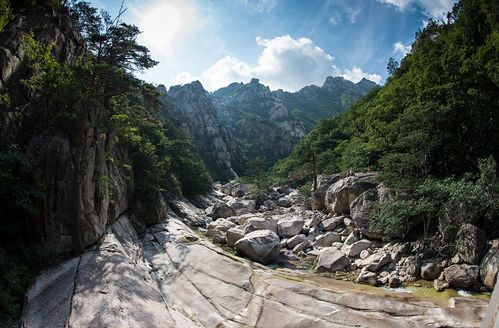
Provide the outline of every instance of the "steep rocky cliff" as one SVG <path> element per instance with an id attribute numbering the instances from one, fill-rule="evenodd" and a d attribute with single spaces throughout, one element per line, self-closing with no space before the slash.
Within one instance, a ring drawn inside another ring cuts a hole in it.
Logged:
<path id="1" fill-rule="evenodd" d="M 165 115 L 171 115 L 175 117 L 181 125 L 181 129 L 190 137 L 197 148 L 198 153 L 205 163 L 213 179 L 225 181 L 238 176 L 233 168 L 236 158 L 237 150 L 227 130 L 220 123 L 217 117 L 217 114 L 208 94 L 199 81 L 197 81 L 181 86 L 173 86 L 167 92 L 163 85 L 157 88 L 164 96 L 166 102 L 174 105 L 167 109 Z"/>
<path id="2" fill-rule="evenodd" d="M 126 149 L 115 145 L 115 131 L 102 127 L 103 108 L 96 105 L 86 112 L 85 139 L 81 154 L 81 169 L 78 202 L 83 210 L 82 217 L 76 222 L 73 212 L 75 187 L 73 189 L 75 149 L 70 141 L 70 137 L 57 126 L 50 127 L 42 131 L 32 129 L 34 111 L 33 96 L 21 81 L 32 74 L 22 47 L 21 37 L 25 33 L 32 33 L 35 40 L 43 44 L 53 44 L 52 54 L 56 60 L 62 63 L 72 64 L 83 51 L 83 45 L 78 33 L 73 27 L 70 19 L 50 7 L 37 7 L 15 17 L 0 34 L 0 69 L 1 75 L 0 94 L 8 94 L 9 102 L 0 104 L 0 130 L 2 146 L 16 144 L 18 149 L 24 152 L 31 167 L 31 172 L 38 186 L 44 195 L 39 215 L 32 218 L 29 227 L 33 239 L 47 254 L 61 254 L 72 250 L 75 234 L 80 236 L 83 247 L 93 244 L 104 234 L 106 225 L 113 221 L 129 207 L 133 190 L 133 180 L 130 172 L 126 172 L 122 165 L 129 162 Z"/>

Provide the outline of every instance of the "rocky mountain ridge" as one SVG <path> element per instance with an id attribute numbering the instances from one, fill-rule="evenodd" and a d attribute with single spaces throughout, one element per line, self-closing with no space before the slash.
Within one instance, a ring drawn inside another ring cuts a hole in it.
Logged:
<path id="1" fill-rule="evenodd" d="M 180 127 L 190 138 L 197 147 L 197 152 L 204 162 L 210 172 L 213 179 L 218 180 L 225 180 L 237 177 L 237 173 L 233 170 L 233 165 L 237 165 L 237 150 L 226 128 L 220 124 L 214 107 L 207 93 L 199 81 L 197 81 L 181 86 L 173 86 L 167 91 L 165 87 L 161 85 L 157 88 L 165 100 L 165 104 L 169 104 L 173 105 L 164 110 L 166 116 L 171 115 L 174 119 L 182 125 Z"/>
<path id="2" fill-rule="evenodd" d="M 279 159 L 289 155 L 294 146 L 311 128 L 316 121 L 322 118 L 343 112 L 347 107 L 376 86 L 373 82 L 364 79 L 356 84 L 339 77 L 328 77 L 321 87 L 313 85 L 307 86 L 296 92 L 292 93 L 281 90 L 273 91 L 254 77 L 249 83 L 233 83 L 212 93 L 207 92 L 198 81 L 180 86 L 172 86 L 167 92 L 165 86 L 159 86 L 160 92 L 169 97 L 176 106 L 172 110 L 177 113 L 186 131 L 193 139 L 194 144 L 198 146 L 198 151 L 214 176 L 215 180 L 229 178 L 234 175 L 234 170 L 239 173 L 244 173 L 246 161 L 260 156 L 265 159 L 267 165 L 271 165 Z"/>

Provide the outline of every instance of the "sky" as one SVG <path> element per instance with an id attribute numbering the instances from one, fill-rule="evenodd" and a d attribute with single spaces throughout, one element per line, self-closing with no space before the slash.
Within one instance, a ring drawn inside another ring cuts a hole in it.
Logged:
<path id="1" fill-rule="evenodd" d="M 365 78 L 382 85 L 387 77 L 386 65 L 390 57 L 400 60 L 409 51 L 416 32 L 431 18 L 442 19 L 453 6 L 454 0 L 126 0 L 124 5 L 127 9 L 123 17 L 123 21 L 137 25 L 142 33 L 137 40 L 149 48 L 153 59 L 160 61 L 157 66 L 137 75 L 142 79 L 152 83 L 170 86 L 200 80 L 207 91 L 214 91 L 233 82 L 249 82 L 253 77 L 274 90 L 296 91 L 309 84 L 322 85 L 327 76 L 341 76 L 355 83 Z M 108 11 L 112 16 L 117 14 L 122 0 L 89 0 L 96 7 Z"/>

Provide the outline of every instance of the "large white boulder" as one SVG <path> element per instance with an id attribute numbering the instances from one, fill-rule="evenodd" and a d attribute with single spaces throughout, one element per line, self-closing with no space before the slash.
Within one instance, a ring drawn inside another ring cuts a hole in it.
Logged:
<path id="1" fill-rule="evenodd" d="M 317 260 L 316 269 L 319 272 L 329 271 L 332 272 L 339 271 L 345 269 L 350 263 L 350 261 L 346 255 L 342 252 L 334 248 L 325 248 L 319 255 Z"/>
<path id="2" fill-rule="evenodd" d="M 326 192 L 325 201 L 325 206 L 330 213 L 343 214 L 350 214 L 350 204 L 360 195 L 364 192 L 376 186 L 376 174 L 360 174 L 353 176 L 347 177 L 336 182 L 330 186 Z"/>
<path id="3" fill-rule="evenodd" d="M 280 244 L 280 240 L 278 236 L 275 232 L 268 230 L 258 230 L 249 233 L 235 243 L 235 248 L 241 253 L 253 260 L 265 264 L 274 262 L 279 258 Z"/>

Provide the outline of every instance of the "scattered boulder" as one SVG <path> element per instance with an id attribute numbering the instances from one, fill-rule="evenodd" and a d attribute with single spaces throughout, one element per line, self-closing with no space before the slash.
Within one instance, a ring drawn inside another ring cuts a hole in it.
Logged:
<path id="1" fill-rule="evenodd" d="M 450 287 L 461 288 L 469 288 L 478 284 L 479 274 L 479 266 L 475 265 L 460 264 L 460 265 L 455 264 L 445 269 L 444 272 L 445 281 L 449 284 Z"/>
<path id="2" fill-rule="evenodd" d="M 390 255 L 382 252 L 383 253 L 375 253 L 371 255 L 365 259 L 358 262 L 360 267 L 364 267 L 366 270 L 374 272 L 378 271 L 380 268 L 387 264 L 391 262 L 391 258 Z"/>
<path id="3" fill-rule="evenodd" d="M 495 286 L 497 280 L 499 269 L 499 238 L 490 242 L 491 246 L 488 251 L 482 259 L 479 266 L 480 272 L 480 276 L 483 283 L 489 290 L 493 290 Z"/>
<path id="4" fill-rule="evenodd" d="M 447 288 L 449 287 L 449 285 L 445 280 L 441 279 L 435 279 L 433 283 L 434 288 L 437 292 L 441 292 Z"/>
<path id="5" fill-rule="evenodd" d="M 312 244 L 313 247 L 330 247 L 334 242 L 338 242 L 340 241 L 340 237 L 338 233 L 334 232 L 327 232 L 325 233 L 317 236 Z"/>
<path id="6" fill-rule="evenodd" d="M 277 206 L 284 207 L 290 207 L 291 205 L 291 200 L 289 198 L 285 197 L 282 197 L 277 200 Z"/>
<path id="7" fill-rule="evenodd" d="M 292 249 L 299 244 L 307 240 L 307 238 L 304 234 L 300 234 L 291 238 L 286 241 L 286 244 L 289 249 Z"/>
<path id="8" fill-rule="evenodd" d="M 361 259 L 365 259 L 371 255 L 372 254 L 372 250 L 368 249 L 361 251 L 361 253 L 359 255 Z"/>
<path id="9" fill-rule="evenodd" d="M 471 224 L 463 224 L 459 229 L 456 240 L 456 249 L 459 256 L 464 262 L 471 264 L 477 264 L 479 261 L 483 250 L 486 244 L 487 239 L 484 231 Z"/>
<path id="10" fill-rule="evenodd" d="M 311 204 L 313 210 L 320 210 L 325 209 L 325 200 L 326 192 L 331 185 L 341 179 L 341 175 L 337 174 L 328 176 L 324 175 L 317 176 L 317 187 L 315 191 L 312 190 Z"/>
<path id="11" fill-rule="evenodd" d="M 235 211 L 236 215 L 241 215 L 245 214 L 252 213 L 255 211 L 256 205 L 256 201 L 254 200 L 238 199 L 231 202 L 226 203 Z"/>
<path id="12" fill-rule="evenodd" d="M 345 240 L 345 242 L 344 240 L 345 245 L 351 245 L 359 240 L 359 235 L 357 231 L 352 231 L 354 232 L 351 232 Z"/>
<path id="13" fill-rule="evenodd" d="M 273 233 L 277 233 L 277 222 L 274 220 L 270 218 L 254 217 L 247 219 L 243 226 L 243 231 L 244 229 L 245 234 L 247 234 L 254 231 L 261 230 L 269 230 L 275 232 Z"/>
<path id="14" fill-rule="evenodd" d="M 357 279 L 357 281 L 362 283 L 366 283 L 370 285 L 374 286 L 378 283 L 378 279 L 376 274 L 375 273 L 363 270 L 362 270 Z"/>
<path id="15" fill-rule="evenodd" d="M 405 273 L 406 276 L 413 277 L 416 279 L 420 276 L 421 270 L 421 261 L 419 257 L 415 256 L 408 256 L 410 257 L 403 258 L 399 266 L 401 271 Z"/>
<path id="16" fill-rule="evenodd" d="M 371 247 L 373 245 L 372 244 L 369 240 L 363 239 L 354 243 L 350 245 L 344 245 L 341 250 L 347 255 L 351 257 L 355 257 L 359 255 L 363 251 Z"/>
<path id="17" fill-rule="evenodd" d="M 301 219 L 285 219 L 277 221 L 278 233 L 279 235 L 285 237 L 289 237 L 294 236 L 300 233 L 305 223 L 305 221 Z"/>
<path id="18" fill-rule="evenodd" d="M 248 188 L 246 185 L 240 184 L 235 184 L 237 185 L 233 186 L 229 194 L 235 197 L 242 197 L 248 192 Z"/>
<path id="19" fill-rule="evenodd" d="M 207 228 L 207 235 L 209 236 L 212 230 L 213 231 L 220 231 L 225 232 L 230 229 L 235 227 L 237 225 L 232 222 L 226 219 L 222 218 L 219 219 L 210 223 Z"/>
<path id="20" fill-rule="evenodd" d="M 328 271 L 333 272 L 342 270 L 346 268 L 350 264 L 350 260 L 344 253 L 336 249 L 332 248 L 325 248 L 319 255 L 317 260 L 316 271 L 321 272 Z"/>
<path id="21" fill-rule="evenodd" d="M 233 247 L 237 241 L 243 238 L 244 236 L 244 232 L 241 228 L 237 227 L 235 227 L 228 230 L 227 231 L 225 236 L 227 245 L 231 247 Z"/>
<path id="22" fill-rule="evenodd" d="M 401 280 L 399 276 L 397 275 L 391 275 L 388 279 L 388 286 L 391 288 L 396 288 L 400 286 L 401 284 Z"/>
<path id="23" fill-rule="evenodd" d="M 217 230 L 213 230 L 212 236 L 212 240 L 214 243 L 218 243 L 223 245 L 224 243 L 225 245 L 226 241 L 225 233 L 221 231 Z"/>
<path id="24" fill-rule="evenodd" d="M 321 223 L 321 217 L 315 213 L 314 213 L 313 217 L 305 222 L 305 226 L 309 228 L 316 226 Z"/>
<path id="25" fill-rule="evenodd" d="M 421 267 L 421 278 L 425 280 L 433 280 L 437 278 L 440 274 L 440 270 L 441 270 L 438 264 L 434 262 L 427 262 L 429 263 L 424 263 Z"/>
<path id="26" fill-rule="evenodd" d="M 240 252 L 249 258 L 260 263 L 265 264 L 271 263 L 277 260 L 279 256 L 280 244 L 280 240 L 278 236 L 274 231 L 268 230 L 257 230 L 249 233 L 235 243 L 235 247 L 239 253 Z"/>
<path id="27" fill-rule="evenodd" d="M 296 254 L 297 254 L 303 251 L 309 247 L 310 245 L 308 240 L 306 240 L 298 244 L 293 248 L 292 252 Z"/>
<path id="28" fill-rule="evenodd" d="M 212 210 L 211 217 L 215 220 L 219 218 L 227 218 L 235 215 L 236 214 L 233 208 L 228 205 L 224 203 L 219 202 L 214 205 Z"/>
<path id="29" fill-rule="evenodd" d="M 271 200 L 265 200 L 263 204 L 264 207 L 271 211 L 275 210 L 277 207 L 277 205 L 275 201 Z"/>
<path id="30" fill-rule="evenodd" d="M 330 218 L 323 221 L 322 222 L 322 223 L 324 230 L 329 231 L 331 231 L 335 229 L 340 225 L 343 223 L 343 216 L 335 216 L 337 217 Z"/>
<path id="31" fill-rule="evenodd" d="M 342 214 L 350 212 L 350 204 L 361 194 L 367 190 L 377 186 L 375 181 L 376 175 L 374 174 L 361 174 L 344 178 L 334 183 L 327 189 L 325 199 L 325 206 L 330 213 Z"/>

